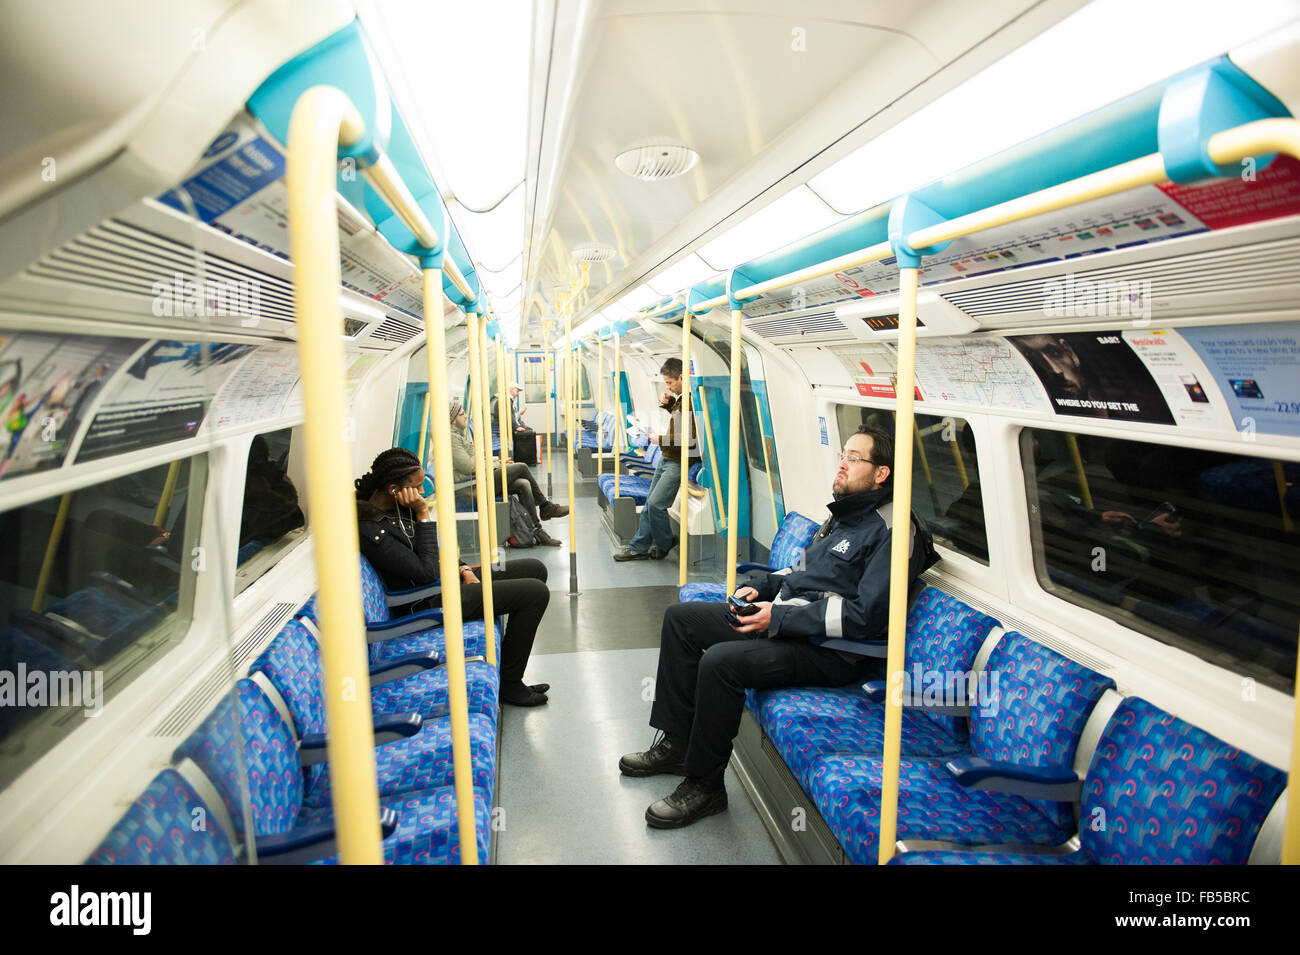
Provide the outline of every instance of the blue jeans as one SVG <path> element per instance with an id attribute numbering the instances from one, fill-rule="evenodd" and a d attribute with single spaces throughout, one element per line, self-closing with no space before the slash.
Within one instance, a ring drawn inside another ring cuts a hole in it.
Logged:
<path id="1" fill-rule="evenodd" d="M 661 552 L 666 552 L 672 545 L 671 523 L 667 512 L 680 488 L 681 463 L 661 459 L 655 470 L 645 504 L 640 517 L 637 533 L 628 544 L 629 549 L 638 553 L 648 553 L 652 544 L 657 545 Z"/>

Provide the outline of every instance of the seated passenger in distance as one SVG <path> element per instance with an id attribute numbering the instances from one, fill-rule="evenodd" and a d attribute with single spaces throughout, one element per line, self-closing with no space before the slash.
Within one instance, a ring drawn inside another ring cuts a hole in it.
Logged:
<path id="1" fill-rule="evenodd" d="M 625 548 L 614 555 L 614 561 L 666 558 L 670 550 L 678 544 L 678 538 L 673 536 L 668 511 L 679 492 L 682 463 L 680 434 L 682 415 L 682 361 L 678 358 L 668 358 L 659 371 L 666 386 L 661 398 L 661 407 L 670 414 L 667 435 L 650 435 L 650 442 L 660 446 L 662 454 L 653 475 L 636 533 Z"/>
<path id="2" fill-rule="evenodd" d="M 529 468 L 523 464 L 508 459 L 505 463 L 507 485 L 511 494 L 517 494 L 537 523 L 554 518 L 568 516 L 569 507 L 557 505 L 548 500 Z M 468 430 L 468 415 L 459 400 L 453 399 L 449 407 L 454 478 L 457 484 L 474 479 L 476 472 L 475 440 Z M 499 489 L 501 481 L 501 462 L 494 457 L 493 464 L 492 487 Z M 546 546 L 560 546 L 562 542 L 539 530 L 536 541 Z M 466 488 L 457 493 L 462 500 L 473 500 L 473 488 Z"/>
<path id="3" fill-rule="evenodd" d="M 829 518 L 807 548 L 803 567 L 780 570 L 735 591 L 759 609 L 732 624 L 726 603 L 674 603 L 665 612 L 650 725 L 663 733 L 648 751 L 625 755 L 619 770 L 630 777 L 669 773 L 687 777 L 672 794 L 650 805 L 645 817 L 653 828 L 679 828 L 727 808 L 724 773 L 741 720 L 747 688 L 764 689 L 804 686 L 838 687 L 867 678 L 877 659 L 819 645 L 827 639 L 883 640 L 889 615 L 893 437 L 863 425 L 846 443 L 833 484 Z M 912 537 L 908 573 L 909 583 L 924 570 L 926 547 L 916 547 L 916 526 L 909 521 Z"/>
<path id="4" fill-rule="evenodd" d="M 421 493 L 425 475 L 417 455 L 403 448 L 392 448 L 378 455 L 366 475 L 356 481 L 360 549 L 392 591 L 438 582 L 440 572 L 436 524 Z M 547 702 L 548 683 L 526 686 L 522 681 L 538 626 L 548 605 L 547 570 L 541 562 L 531 559 L 509 560 L 503 570 L 493 570 L 492 593 L 495 613 L 509 615 L 501 646 L 500 673 L 501 701 L 515 705 L 534 706 Z M 459 564 L 462 611 L 465 620 L 483 617 L 482 585 L 470 565 Z M 441 595 L 413 605 L 393 609 L 399 614 L 441 606 Z"/>

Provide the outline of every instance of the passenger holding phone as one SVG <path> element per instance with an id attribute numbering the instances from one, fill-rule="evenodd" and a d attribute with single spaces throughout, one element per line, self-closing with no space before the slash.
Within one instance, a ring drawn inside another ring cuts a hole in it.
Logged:
<path id="1" fill-rule="evenodd" d="M 674 793 L 648 807 L 645 819 L 653 828 L 679 828 L 727 808 L 724 774 L 743 711 L 746 690 L 802 686 L 841 686 L 867 677 L 874 659 L 853 651 L 854 641 L 881 640 L 888 622 L 892 505 L 893 436 L 864 426 L 847 440 L 834 480 L 831 516 L 811 542 L 801 567 L 784 569 L 738 589 L 726 603 L 676 603 L 667 609 L 662 626 L 660 655 L 650 724 L 664 734 L 648 751 L 629 754 L 620 759 L 620 772 L 633 777 L 667 773 L 687 776 Z M 913 523 L 908 582 L 923 570 L 928 549 Z"/>

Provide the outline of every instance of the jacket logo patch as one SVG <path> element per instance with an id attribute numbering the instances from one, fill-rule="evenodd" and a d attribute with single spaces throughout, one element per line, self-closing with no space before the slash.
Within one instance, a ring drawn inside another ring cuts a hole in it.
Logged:
<path id="1" fill-rule="evenodd" d="M 850 539 L 843 539 L 831 548 L 831 552 L 838 554 L 844 554 L 849 550 L 850 544 Z"/>

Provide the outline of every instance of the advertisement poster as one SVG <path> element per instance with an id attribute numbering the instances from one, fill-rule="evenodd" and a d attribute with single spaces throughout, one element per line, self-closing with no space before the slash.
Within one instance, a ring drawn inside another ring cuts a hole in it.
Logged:
<path id="1" fill-rule="evenodd" d="M 1195 352 L 1178 331 L 1167 329 L 1128 329 L 1122 333 L 1124 339 L 1146 366 L 1160 390 L 1178 426 L 1211 430 L 1232 429 L 1232 424 L 1227 406 Z"/>
<path id="2" fill-rule="evenodd" d="M 1001 338 L 966 336 L 940 342 L 917 341 L 916 379 L 930 400 L 939 400 L 1033 412 L 1046 412 L 1050 410 L 1040 384 L 1018 353 Z"/>
<path id="3" fill-rule="evenodd" d="M 269 344 L 257 347 L 254 353 L 246 357 L 229 377 L 215 399 L 206 425 L 218 431 L 279 417 L 299 379 L 298 351 L 294 344 Z"/>
<path id="4" fill-rule="evenodd" d="M 1235 430 L 1244 433 L 1257 432 L 1300 437 L 1300 321 L 1223 327 L 1192 327 L 1178 330 L 1203 360 L 1228 404 Z"/>
<path id="5" fill-rule="evenodd" d="M 1053 410 L 1064 415 L 1174 425 L 1174 418 L 1160 389 L 1142 360 L 1119 331 L 1105 331 L 1013 336 L 1007 340 L 1025 357 L 1046 391 Z"/>
<path id="6" fill-rule="evenodd" d="M 142 340 L 89 336 L 68 336 L 23 332 L 0 334 L 0 420 L 3 424 L 3 457 L 0 461 L 0 477 L 6 478 L 62 466 L 72 439 L 89 410 L 117 369 L 142 346 Z"/>
<path id="7" fill-rule="evenodd" d="M 212 399 L 239 362 L 256 346 L 214 343 L 208 344 L 164 340 L 152 342 L 129 362 L 113 382 L 77 454 L 78 463 L 185 439 L 196 435 Z"/>

